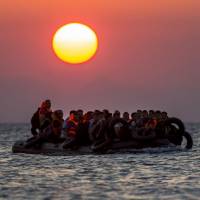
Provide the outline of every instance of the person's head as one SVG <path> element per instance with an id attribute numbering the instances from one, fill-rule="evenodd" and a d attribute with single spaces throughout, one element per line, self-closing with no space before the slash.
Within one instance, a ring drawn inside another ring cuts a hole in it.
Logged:
<path id="1" fill-rule="evenodd" d="M 121 115 L 119 111 L 117 110 L 116 110 L 113 115 L 113 118 L 120 118 L 120 114 Z"/>
<path id="2" fill-rule="evenodd" d="M 127 121 L 129 121 L 129 113 L 128 112 L 124 112 L 123 115 L 123 119 Z"/>
<path id="3" fill-rule="evenodd" d="M 51 107 L 51 101 L 48 99 L 44 101 L 47 109 L 50 109 Z"/>
<path id="4" fill-rule="evenodd" d="M 77 116 L 78 118 L 77 113 L 75 110 L 71 110 L 70 113 L 69 119 L 73 120 L 77 120 Z"/>
<path id="5" fill-rule="evenodd" d="M 136 113 L 137 115 L 137 117 L 138 119 L 142 117 L 142 110 L 140 110 L 138 109 Z"/>
<path id="6" fill-rule="evenodd" d="M 109 111 L 106 109 L 105 109 L 102 111 L 103 113 L 106 120 L 109 116 Z"/>
<path id="7" fill-rule="evenodd" d="M 103 109 L 103 111 L 101 112 L 108 114 L 109 112 L 109 110 L 107 109 Z"/>
<path id="8" fill-rule="evenodd" d="M 137 118 L 137 113 L 135 112 L 134 111 L 131 115 L 131 119 L 134 120 L 138 119 Z"/>
<path id="9" fill-rule="evenodd" d="M 80 109 L 78 111 L 77 109 L 77 114 L 80 118 L 83 117 L 83 111 L 84 110 Z"/>
<path id="10" fill-rule="evenodd" d="M 85 113 L 83 117 L 84 121 L 88 121 L 92 119 L 93 115 L 93 112 L 91 111 L 87 111 L 89 112 Z"/>
<path id="11" fill-rule="evenodd" d="M 56 110 L 53 112 L 53 116 L 60 120 L 64 119 L 63 118 L 63 111 L 61 110 Z"/>
<path id="12" fill-rule="evenodd" d="M 93 113 L 93 117 L 94 121 L 98 121 L 99 120 L 100 112 L 99 110 L 95 110 Z"/>
<path id="13" fill-rule="evenodd" d="M 142 116 L 146 118 L 147 116 L 148 118 L 148 111 L 147 110 L 143 110 L 142 112 Z"/>
<path id="14" fill-rule="evenodd" d="M 107 120 L 111 120 L 113 116 L 111 115 L 113 114 L 109 112 Z"/>
<path id="15" fill-rule="evenodd" d="M 161 111 L 157 110 L 155 113 L 155 116 L 157 120 L 161 120 L 162 118 Z"/>
<path id="16" fill-rule="evenodd" d="M 58 120 L 53 120 L 52 125 L 52 129 L 54 134 L 56 135 L 60 135 L 62 130 L 62 123 Z"/>
<path id="17" fill-rule="evenodd" d="M 168 117 L 168 116 L 167 112 L 163 111 L 161 114 L 162 120 L 166 120 Z"/>
<path id="18" fill-rule="evenodd" d="M 100 120 L 101 119 L 105 119 L 104 113 L 100 111 L 98 114 L 98 119 Z"/>
<path id="19" fill-rule="evenodd" d="M 149 116 L 151 119 L 154 115 L 154 111 L 153 110 L 149 110 Z"/>

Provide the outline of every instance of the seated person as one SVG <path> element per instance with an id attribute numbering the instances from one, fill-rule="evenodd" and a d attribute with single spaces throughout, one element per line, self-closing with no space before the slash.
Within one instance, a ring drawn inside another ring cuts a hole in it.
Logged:
<path id="1" fill-rule="evenodd" d="M 118 118 L 116 119 L 120 118 L 121 114 L 117 109 L 113 114 L 113 118 Z"/>
<path id="2" fill-rule="evenodd" d="M 167 112 L 163 111 L 161 114 L 162 121 L 164 121 L 168 119 L 168 115 Z"/>
<path id="3" fill-rule="evenodd" d="M 85 113 L 83 117 L 82 121 L 80 121 L 78 126 L 77 133 L 77 137 L 79 145 L 87 145 L 91 144 L 91 142 L 89 138 L 89 131 L 88 133 L 90 121 L 92 118 L 93 112 L 89 111 L 90 112 Z"/>
<path id="4" fill-rule="evenodd" d="M 157 123 L 157 121 L 155 117 L 151 118 L 147 117 L 146 111 L 144 111 L 142 117 L 138 120 L 137 121 L 136 125 L 132 130 L 131 135 L 132 133 L 132 138 L 138 140 L 147 140 L 154 139 L 156 136 L 155 130 Z"/>
<path id="5" fill-rule="evenodd" d="M 27 143 L 25 146 L 27 148 L 29 148 L 36 145 L 42 146 L 41 145 L 46 142 L 53 143 L 60 143 L 64 141 L 63 137 L 62 139 L 61 137 L 62 127 L 62 123 L 58 120 L 54 120 L 51 124 L 40 133 L 36 138 L 29 141 Z"/>
<path id="6" fill-rule="evenodd" d="M 52 120 L 58 120 L 63 123 L 64 122 L 63 115 L 63 111 L 61 110 L 55 110 L 52 114 L 51 116 Z"/>
<path id="7" fill-rule="evenodd" d="M 81 121 L 83 120 L 83 117 L 84 113 L 82 109 L 80 109 L 75 112 L 77 112 L 78 120 Z"/>
<path id="8" fill-rule="evenodd" d="M 123 115 L 122 119 L 123 119 L 127 122 L 129 122 L 130 121 L 129 114 L 128 112 L 124 112 Z"/>
<path id="9" fill-rule="evenodd" d="M 78 125 L 78 116 L 76 111 L 72 110 L 71 112 L 70 110 L 70 115 L 68 119 L 66 119 L 65 124 L 66 136 L 72 138 L 74 138 L 76 134 L 76 130 Z"/>
<path id="10" fill-rule="evenodd" d="M 94 110 L 93 116 L 91 120 L 89 122 L 88 130 L 90 141 L 93 142 L 96 140 L 96 134 L 98 127 L 98 125 L 97 125 L 103 115 L 103 113 L 97 110 L 95 112 Z"/>
<path id="11" fill-rule="evenodd" d="M 63 148 L 68 149 L 66 148 L 70 148 L 76 145 L 77 141 L 77 131 L 79 123 L 78 120 L 79 122 L 77 111 L 72 110 L 71 112 L 70 110 L 70 115 L 66 120 L 64 124 L 65 134 L 66 138 L 65 145 L 64 143 Z"/>
<path id="12" fill-rule="evenodd" d="M 104 116 L 104 114 L 103 112 L 98 114 L 99 119 L 95 125 L 93 130 L 90 134 L 92 135 L 93 141 L 92 139 L 93 144 L 92 144 L 91 148 L 93 151 L 97 151 L 106 149 L 110 144 L 112 140 L 112 139 L 109 133 L 109 122 L 110 124 L 109 117 L 107 120 Z"/>

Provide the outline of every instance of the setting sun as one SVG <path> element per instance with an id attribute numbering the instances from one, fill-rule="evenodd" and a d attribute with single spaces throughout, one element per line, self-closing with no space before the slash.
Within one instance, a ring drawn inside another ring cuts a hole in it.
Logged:
<path id="1" fill-rule="evenodd" d="M 92 29 L 85 25 L 78 23 L 71 23 L 63 26 L 57 30 L 53 37 L 52 46 L 53 44 L 53 49 L 55 53 L 59 58 L 65 62 L 67 62 L 73 64 L 78 64 L 87 61 L 94 56 L 98 46 L 98 40 L 96 34 Z"/>

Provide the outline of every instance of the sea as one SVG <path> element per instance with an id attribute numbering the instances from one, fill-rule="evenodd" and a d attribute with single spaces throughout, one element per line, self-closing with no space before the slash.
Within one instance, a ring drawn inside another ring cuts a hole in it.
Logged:
<path id="1" fill-rule="evenodd" d="M 156 149 L 152 151 L 147 149 L 139 153 L 95 155 L 59 156 L 32 155 L 24 154 L 14 154 L 11 149 L 15 141 L 30 138 L 30 124 L 6 124 L 0 124 L 0 199 L 32 199 L 36 200 L 71 199 L 111 199 L 115 200 L 120 199 L 167 199 L 165 200 L 174 199 L 200 199 L 200 123 L 190 123 L 186 124 L 186 129 L 193 136 L 194 146 L 190 151 L 183 148 L 171 149 Z"/>

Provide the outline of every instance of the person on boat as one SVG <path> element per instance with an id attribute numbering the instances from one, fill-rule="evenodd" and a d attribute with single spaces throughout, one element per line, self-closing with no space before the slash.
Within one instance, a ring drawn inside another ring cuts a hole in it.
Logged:
<path id="1" fill-rule="evenodd" d="M 164 111 L 161 113 L 161 117 L 163 121 L 167 120 L 168 118 L 168 113 Z"/>
<path id="2" fill-rule="evenodd" d="M 73 110 L 71 112 L 70 110 L 70 115 L 68 119 L 67 119 L 65 123 L 66 123 L 65 129 L 66 139 L 64 145 L 63 143 L 63 148 L 65 149 L 72 148 L 76 148 L 78 146 L 78 142 L 77 142 L 79 138 L 78 135 L 78 129 L 80 132 L 79 125 L 81 122 L 78 115 L 77 111 Z"/>
<path id="3" fill-rule="evenodd" d="M 40 130 L 40 125 L 39 116 L 39 112 L 40 108 L 38 108 L 36 112 L 35 112 L 31 118 L 31 132 L 34 137 L 38 135 L 38 131 Z"/>
<path id="4" fill-rule="evenodd" d="M 134 127 L 135 129 L 137 118 L 137 114 L 138 113 L 134 112 L 132 113 L 131 114 L 131 119 L 129 121 L 129 128 L 131 131 Z"/>
<path id="5" fill-rule="evenodd" d="M 145 110 L 140 113 L 139 112 L 137 113 L 138 117 L 137 122 L 136 120 L 136 124 L 137 128 L 141 128 L 146 126 L 144 125 L 149 121 L 148 112 Z"/>
<path id="6" fill-rule="evenodd" d="M 51 104 L 50 100 L 44 100 L 46 101 L 42 102 L 42 104 L 40 108 L 39 113 L 40 127 L 43 129 L 47 127 L 50 123 L 52 119 L 51 118 L 52 111 L 51 108 Z"/>
<path id="7" fill-rule="evenodd" d="M 55 110 L 52 114 L 51 116 L 52 120 L 59 120 L 62 124 L 64 122 L 63 115 L 63 111 L 59 109 L 60 110 Z"/>
<path id="8" fill-rule="evenodd" d="M 91 143 L 89 136 L 88 130 L 89 128 L 89 123 L 92 118 L 92 116 L 93 112 L 89 111 L 83 115 L 82 120 L 79 120 L 79 121 L 76 132 L 75 141 L 76 139 L 76 144 L 78 147 L 81 146 L 90 145 Z"/>
<path id="9" fill-rule="evenodd" d="M 119 118 L 121 117 L 121 115 L 120 111 L 116 110 L 113 114 L 113 118 L 116 118 L 114 119 Z"/>
<path id="10" fill-rule="evenodd" d="M 149 115 L 148 113 L 149 118 L 152 118 L 155 114 L 154 110 L 149 110 Z"/>
<path id="11" fill-rule="evenodd" d="M 150 118 L 148 113 L 147 110 L 142 110 L 144 111 L 137 111 L 136 116 L 136 121 L 134 125 L 135 126 L 130 126 L 132 139 L 137 140 L 147 140 L 155 138 L 155 132 L 154 128 L 152 124 L 153 123 Z"/>
<path id="12" fill-rule="evenodd" d="M 87 123 L 91 122 L 90 121 L 93 117 L 93 111 L 89 111 L 85 113 L 82 118 L 82 122 Z"/>
<path id="13" fill-rule="evenodd" d="M 104 115 L 105 119 L 109 122 L 107 123 L 110 124 L 113 118 L 112 113 L 108 112 L 109 113 L 104 113 Z"/>
<path id="14" fill-rule="evenodd" d="M 92 118 L 93 112 L 89 111 L 82 116 L 82 120 L 80 120 L 79 116 L 76 111 L 76 114 L 75 112 L 71 119 L 73 119 L 72 121 L 73 123 L 67 126 L 68 127 L 68 134 L 66 140 L 63 146 L 64 149 L 73 148 L 71 149 L 78 148 L 81 146 L 90 145 L 91 143 L 89 137 L 88 131 L 89 127 L 89 123 Z M 69 134 L 71 132 L 75 133 L 72 135 Z M 69 117 L 69 122 L 67 123 L 70 123 L 70 119 Z M 75 123 L 73 122 L 75 121 Z M 70 127 L 71 125 L 71 129 Z"/>
<path id="15" fill-rule="evenodd" d="M 64 149 L 73 148 L 78 148 L 78 147 L 87 145 L 91 144 L 88 131 L 89 129 L 91 119 L 92 121 L 93 119 L 93 113 L 94 112 L 90 111 L 86 113 L 80 118 L 80 115 L 76 112 L 74 117 L 72 114 L 73 121 L 72 119 L 72 123 L 71 123 L 69 118 L 68 123 L 67 128 L 68 126 L 67 136 L 66 140 L 63 146 Z M 75 134 L 70 134 L 71 132 Z M 68 124 L 70 123 L 71 125 Z M 74 122 L 75 120 L 75 124 Z"/>
<path id="16" fill-rule="evenodd" d="M 82 109 L 78 109 L 77 111 L 77 115 L 80 122 L 81 120 L 82 122 L 83 118 L 84 113 Z"/>
<path id="17" fill-rule="evenodd" d="M 31 140 L 27 142 L 25 146 L 26 148 L 30 148 L 37 145 L 39 147 L 41 147 L 42 144 L 46 142 L 51 143 L 60 143 L 64 141 L 64 138 L 61 138 L 62 127 L 62 123 L 58 120 L 53 120 L 51 124 L 41 132 L 39 134 L 36 138 Z"/>
<path id="18" fill-rule="evenodd" d="M 31 119 L 31 132 L 33 136 L 37 136 L 39 134 L 37 133 L 41 131 L 50 124 L 51 120 L 51 113 L 52 115 L 51 106 L 51 101 L 47 99 L 43 103 L 42 101 L 41 107 L 39 107 L 35 113 L 33 115 Z"/>
<path id="19" fill-rule="evenodd" d="M 111 142 L 111 138 L 109 132 L 109 126 L 111 119 L 112 121 L 111 115 L 112 117 L 111 113 L 107 112 L 101 112 L 99 113 L 98 114 L 98 118 L 97 122 L 94 126 L 92 132 L 90 133 L 92 136 L 92 142 L 91 149 L 94 151 L 100 151 L 106 149 Z"/>
<path id="20" fill-rule="evenodd" d="M 119 134 L 120 130 L 120 129 L 123 125 L 123 124 L 119 122 L 120 123 L 116 123 L 114 126 L 115 132 L 117 134 Z M 113 119 L 121 119 L 121 115 L 120 111 L 116 110 L 113 114 Z"/>
<path id="21" fill-rule="evenodd" d="M 156 111 L 154 116 L 155 116 L 158 122 L 162 121 L 162 117 L 161 112 L 162 111 L 158 110 Z"/>
<path id="22" fill-rule="evenodd" d="M 128 112 L 124 112 L 123 115 L 122 119 L 123 119 L 127 122 L 129 122 L 130 121 L 129 114 Z"/>
<path id="23" fill-rule="evenodd" d="M 142 110 L 138 109 L 136 112 L 138 117 L 141 117 L 142 115 Z"/>
<path id="24" fill-rule="evenodd" d="M 75 110 L 71 110 L 69 113 L 69 115 L 64 121 L 63 126 L 63 128 L 66 132 L 67 128 L 67 125 L 70 118 L 73 118 L 76 112 Z"/>
<path id="25" fill-rule="evenodd" d="M 156 135 L 154 126 L 150 123 L 146 123 L 148 124 L 145 124 L 145 126 L 137 126 L 132 129 L 131 132 L 132 139 L 137 140 L 150 140 L 155 139 Z"/>
<path id="26" fill-rule="evenodd" d="M 105 119 L 109 118 L 111 113 L 110 113 L 108 109 L 105 109 L 102 111 L 105 118 Z"/>
<path id="27" fill-rule="evenodd" d="M 73 110 L 71 112 L 70 110 L 70 115 L 69 117 L 66 121 L 66 133 L 67 137 L 71 138 L 75 138 L 76 134 L 76 130 L 78 125 L 78 115 L 77 111 Z"/>
<path id="28" fill-rule="evenodd" d="M 88 132 L 89 136 L 91 142 L 94 142 L 96 139 L 96 135 L 95 135 L 98 128 L 97 124 L 103 115 L 103 113 L 101 111 L 97 110 L 95 110 L 93 114 L 93 116 L 91 120 L 89 122 Z"/>
<path id="29" fill-rule="evenodd" d="M 143 110 L 142 113 L 142 117 L 145 118 L 149 118 L 149 115 L 147 110 Z"/>

